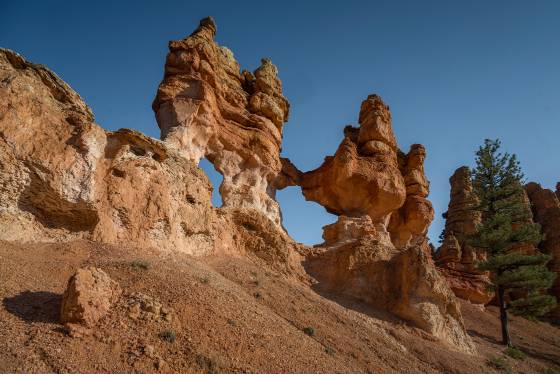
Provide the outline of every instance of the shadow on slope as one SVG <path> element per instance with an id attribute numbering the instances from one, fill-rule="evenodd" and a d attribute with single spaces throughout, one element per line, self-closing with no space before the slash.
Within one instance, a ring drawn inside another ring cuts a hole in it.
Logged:
<path id="1" fill-rule="evenodd" d="M 7 297 L 3 299 L 2 303 L 5 309 L 10 313 L 27 322 L 59 323 L 59 313 L 61 305 L 62 296 L 51 292 L 43 291 L 34 292 L 28 291 L 24 291 L 12 297 Z"/>

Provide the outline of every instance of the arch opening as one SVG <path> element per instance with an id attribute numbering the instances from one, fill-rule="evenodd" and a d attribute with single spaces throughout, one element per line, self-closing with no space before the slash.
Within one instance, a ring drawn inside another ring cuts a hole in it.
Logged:
<path id="1" fill-rule="evenodd" d="M 282 214 L 282 225 L 291 237 L 297 241 L 310 246 L 317 244 L 322 243 L 323 226 L 336 222 L 339 216 L 327 212 L 324 207 L 314 202 L 306 201 L 299 186 L 291 186 L 284 189 L 276 191 L 276 199 L 280 207 Z"/>
<path id="2" fill-rule="evenodd" d="M 204 171 L 211 183 L 213 188 L 212 193 L 212 199 L 211 199 L 213 207 L 219 208 L 223 206 L 223 201 L 219 189 L 223 181 L 223 176 L 217 171 L 212 163 L 206 158 L 202 158 L 199 163 L 199 167 Z"/>

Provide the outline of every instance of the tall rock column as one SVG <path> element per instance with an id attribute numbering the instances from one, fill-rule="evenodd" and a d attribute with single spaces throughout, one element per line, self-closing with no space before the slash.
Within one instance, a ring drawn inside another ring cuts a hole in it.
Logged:
<path id="1" fill-rule="evenodd" d="M 551 269 L 558 275 L 550 292 L 560 301 L 560 200 L 560 182 L 557 186 L 556 192 L 543 188 L 537 183 L 532 182 L 526 185 L 526 190 L 533 209 L 534 220 L 541 225 L 543 234 L 546 236 L 539 246 L 542 251 L 552 256 L 552 259 L 549 265 Z M 560 319 L 560 306 L 554 312 L 555 317 Z"/>
<path id="2" fill-rule="evenodd" d="M 279 156 L 283 125 L 288 117 L 289 103 L 283 95 L 277 69 L 269 59 L 263 59 L 260 66 L 255 72 L 241 71 L 231 51 L 215 42 L 216 26 L 212 18 L 205 18 L 191 35 L 183 40 L 171 41 L 165 65 L 165 73 L 152 106 L 164 141 L 182 152 L 184 156 L 197 163 L 205 156 L 224 178 L 220 188 L 224 207 L 256 209 L 280 226 L 280 210 L 275 198 L 275 181 L 282 168 Z"/>
<path id="3" fill-rule="evenodd" d="M 470 169 L 466 166 L 462 166 L 455 171 L 450 180 L 451 189 L 448 210 L 444 215 L 446 221 L 443 242 L 436 255 L 436 261 L 441 271 L 448 280 L 452 289 L 457 296 L 477 304 L 486 304 L 492 300 L 494 293 L 488 290 L 490 283 L 487 273 L 481 272 L 476 269 L 476 262 L 486 258 L 485 251 L 472 247 L 467 241 L 468 236 L 474 233 L 477 225 L 481 223 L 481 214 L 476 209 L 479 201 L 473 190 Z"/>
<path id="4" fill-rule="evenodd" d="M 429 191 L 429 182 L 426 177 L 424 170 L 424 162 L 426 155 L 426 149 L 420 144 L 413 144 L 410 149 L 409 153 L 405 156 L 401 153 L 399 159 L 400 170 L 403 175 L 406 188 L 406 197 L 404 205 L 397 211 L 392 214 L 388 229 L 391 234 L 392 242 L 398 247 L 402 247 L 415 238 L 425 238 L 427 233 L 428 228 L 434 217 L 434 211 L 431 203 L 427 198 Z"/>

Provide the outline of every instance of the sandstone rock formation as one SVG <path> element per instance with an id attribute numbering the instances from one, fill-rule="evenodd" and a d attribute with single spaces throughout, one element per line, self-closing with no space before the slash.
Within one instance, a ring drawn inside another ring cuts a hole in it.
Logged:
<path id="1" fill-rule="evenodd" d="M 109 310 L 113 304 L 117 301 L 121 291 L 119 285 L 108 276 L 105 272 L 98 268 L 90 267 L 80 269 L 69 279 L 67 287 L 64 293 L 62 301 L 60 318 L 62 323 L 74 323 L 83 325 L 87 327 L 93 327 Z"/>
<path id="2" fill-rule="evenodd" d="M 84 239 L 200 255 L 225 253 L 237 256 L 248 255 L 256 262 L 262 261 L 280 272 L 302 279 L 308 279 L 301 260 L 323 289 L 355 297 L 390 312 L 431 333 L 458 350 L 472 352 L 472 343 L 465 331 L 455 297 L 436 271 L 430 256 L 425 234 L 434 214 L 428 196 L 429 184 L 423 172 L 425 148 L 414 144 L 407 155 L 397 149 L 389 109 L 376 94 L 369 96 L 362 104 L 359 117 L 360 128 L 347 127 L 339 150 L 318 169 L 303 174 L 287 160 L 279 158 L 283 125 L 288 115 L 288 103 L 283 95 L 276 67 L 266 58 L 254 73 L 241 71 L 231 52 L 213 42 L 216 27 L 211 19 L 203 19 L 196 31 L 184 40 L 171 42 L 163 79 L 153 104 L 163 141 L 152 139 L 132 130 L 106 131 L 96 124 L 90 109 L 74 91 L 46 68 L 30 63 L 12 51 L 0 50 L 0 226 L 0 239 L 24 241 L 59 241 Z M 280 210 L 274 198 L 276 190 L 290 185 L 300 185 L 306 198 L 318 202 L 340 217 L 337 222 L 324 228 L 325 244 L 313 249 L 295 243 L 281 227 Z M 211 184 L 197 164 L 205 156 L 225 178 L 220 188 L 224 206 L 218 209 L 211 207 Z"/>
<path id="3" fill-rule="evenodd" d="M 538 183 L 530 182 L 525 188 L 531 203 L 535 222 L 540 224 L 544 235 L 544 239 L 539 246 L 542 252 L 546 253 L 552 256 L 552 260 L 549 264 L 550 268 L 558 275 L 550 292 L 560 301 L 560 200 L 560 182 L 556 187 L 556 192 L 543 188 Z M 555 310 L 554 315 L 560 319 L 560 307 Z"/>
<path id="4" fill-rule="evenodd" d="M 324 243 L 313 250 L 306 260 L 306 269 L 316 278 L 318 291 L 348 295 L 388 311 L 433 334 L 456 349 L 472 351 L 473 345 L 465 331 L 457 302 L 443 277 L 439 275 L 431 258 L 425 233 L 433 217 L 433 209 L 427 197 L 430 187 L 424 173 L 423 164 L 426 152 L 421 145 L 413 145 L 406 156 L 398 150 L 392 128 L 390 111 L 378 95 L 371 95 L 362 104 L 359 117 L 360 128 L 348 126 L 344 129 L 345 137 L 334 156 L 329 156 L 318 169 L 304 173 L 297 171 L 288 161 L 284 161 L 284 175 L 289 184 L 301 185 L 304 196 L 323 205 L 329 212 L 339 215 L 337 222 L 324 227 Z"/>
<path id="5" fill-rule="evenodd" d="M 436 255 L 436 261 L 440 270 L 448 280 L 452 289 L 457 296 L 477 304 L 486 304 L 491 301 L 494 295 L 488 288 L 490 284 L 488 274 L 476 270 L 476 262 L 486 258 L 485 251 L 472 247 L 467 241 L 468 235 L 473 234 L 481 220 L 480 212 L 476 210 L 478 200 L 472 188 L 470 169 L 464 165 L 456 170 L 450 180 L 451 190 L 448 211 L 443 215 L 446 219 L 443 242 Z"/>
<path id="6" fill-rule="evenodd" d="M 487 304 L 493 300 L 493 292 L 488 291 L 489 279 L 487 274 L 476 270 L 476 263 L 485 259 L 486 255 L 484 250 L 473 248 L 467 241 L 468 236 L 474 233 L 477 225 L 481 222 L 481 214 L 475 209 L 479 202 L 473 191 L 470 172 L 468 167 L 464 166 L 457 169 L 450 179 L 451 193 L 448 211 L 443 215 L 446 220 L 443 243 L 434 256 L 440 271 L 447 279 L 451 287 L 457 296 L 477 304 Z M 546 253 L 550 253 L 556 258 L 554 246 L 558 236 L 557 232 L 560 225 L 560 219 L 555 219 L 555 214 L 560 216 L 560 212 L 554 213 L 558 205 L 558 201 L 554 192 L 544 189 L 535 183 L 530 183 L 526 186 L 523 201 L 528 214 L 525 223 L 540 223 L 546 238 L 540 245 L 540 249 Z M 533 244 L 525 243 L 519 243 L 508 250 L 529 254 L 533 254 L 538 250 Z M 554 258 L 551 265 L 555 272 L 560 271 Z M 556 285 L 552 292 L 558 294 Z"/>
<path id="7" fill-rule="evenodd" d="M 277 69 L 270 60 L 264 59 L 254 73 L 242 71 L 230 50 L 215 43 L 216 26 L 211 18 L 202 19 L 197 30 L 186 39 L 170 42 L 165 68 L 164 78 L 159 87 L 153 106 L 163 139 L 170 145 L 180 150 L 184 157 L 196 163 L 205 156 L 224 177 L 220 190 L 224 207 L 256 208 L 279 226 L 281 222 L 279 207 L 275 199 L 275 180 L 281 171 L 280 152 L 283 124 L 287 120 L 289 105 L 282 93 L 282 88 Z"/>
<path id="8" fill-rule="evenodd" d="M 8 50 L 0 50 L 0 194 L 0 210 L 1 238 L 9 240 L 35 240 L 54 241 L 84 238 L 109 243 L 127 242 L 132 245 L 151 246 L 166 250 L 179 250 L 195 254 L 207 253 L 214 249 L 219 233 L 214 229 L 224 224 L 211 208 L 211 185 L 202 171 L 164 143 L 147 137 L 133 130 L 106 131 L 93 122 L 93 115 L 82 99 L 54 74 L 44 67 L 27 62 L 20 56 Z"/>

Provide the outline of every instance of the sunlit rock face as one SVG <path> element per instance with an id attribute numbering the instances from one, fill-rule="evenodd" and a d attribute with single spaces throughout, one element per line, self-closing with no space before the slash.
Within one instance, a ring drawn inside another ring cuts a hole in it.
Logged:
<path id="1" fill-rule="evenodd" d="M 0 49 L 0 227 L 0 240 L 59 241 L 83 238 L 108 243 L 126 243 L 130 245 L 153 247 L 163 250 L 176 250 L 198 255 L 215 251 L 220 236 L 218 228 L 224 226 L 224 219 L 217 216 L 210 206 L 211 186 L 206 176 L 193 162 L 182 157 L 177 151 L 163 143 L 132 130 L 106 131 L 94 122 L 93 114 L 77 93 L 45 67 L 31 63 L 12 51 Z"/>
<path id="2" fill-rule="evenodd" d="M 323 234 L 324 243 L 315 247 L 305 261 L 306 268 L 316 281 L 318 289 L 331 293 L 338 293 L 353 297 L 388 311 L 433 334 L 455 349 L 471 352 L 475 349 L 465 330 L 457 301 L 446 281 L 438 272 L 431 257 L 426 235 L 428 227 L 433 218 L 433 207 L 428 199 L 429 183 L 425 175 L 423 165 L 426 154 L 424 147 L 418 144 L 412 145 L 408 155 L 400 152 L 393 132 L 389 107 L 376 95 L 371 95 L 361 104 L 358 127 L 347 126 L 344 130 L 344 139 L 333 156 L 326 157 L 325 162 L 317 169 L 303 173 L 297 170 L 289 160 L 283 160 L 285 183 L 300 185 L 306 199 L 318 202 L 328 211 L 339 216 L 335 223 L 325 226 Z"/>
<path id="3" fill-rule="evenodd" d="M 263 59 L 260 66 L 252 73 L 240 68 L 231 51 L 215 42 L 216 26 L 211 18 L 201 20 L 199 27 L 186 39 L 169 42 L 169 52 L 166 60 L 164 78 L 159 87 L 153 106 L 163 141 L 179 150 L 187 158 L 197 163 L 205 156 L 224 177 L 220 190 L 224 207 L 247 208 L 259 210 L 275 223 L 280 226 L 280 211 L 275 198 L 275 180 L 281 170 L 280 153 L 283 123 L 288 119 L 289 104 L 283 94 L 276 66 L 269 59 Z"/>
<path id="4" fill-rule="evenodd" d="M 452 289 L 458 297 L 465 299 L 477 304 L 486 304 L 492 300 L 494 293 L 489 290 L 490 281 L 487 273 L 478 271 L 476 267 L 476 263 L 487 258 L 484 250 L 472 247 L 468 242 L 468 236 L 474 233 L 477 225 L 481 223 L 481 215 L 477 208 L 479 201 L 473 190 L 470 170 L 466 165 L 457 169 L 450 179 L 451 192 L 448 210 L 444 215 L 446 219 L 444 240 L 436 255 L 436 261 L 441 271 L 447 279 Z"/>
<path id="5" fill-rule="evenodd" d="M 552 256 L 552 260 L 549 264 L 550 268 L 558 275 L 550 292 L 560 301 L 560 182 L 556 187 L 556 192 L 543 188 L 537 183 L 532 182 L 526 185 L 526 191 L 532 206 L 534 221 L 541 225 L 544 236 L 544 240 L 540 243 L 539 247 L 543 252 Z M 560 319 L 560 306 L 554 312 L 555 318 Z"/>
<path id="6" fill-rule="evenodd" d="M 464 328 L 457 301 L 443 278 L 438 273 L 430 256 L 426 233 L 434 213 L 427 196 L 429 187 L 423 168 L 425 148 L 414 144 L 407 155 L 399 151 L 393 132 L 390 111 L 378 95 L 371 95 L 361 104 L 358 127 L 347 126 L 339 149 L 319 169 L 302 174 L 289 160 L 279 158 L 283 125 L 289 113 L 275 66 L 267 59 L 254 73 L 241 72 L 231 52 L 213 42 L 216 29 L 212 19 L 203 19 L 196 31 L 184 40 L 171 42 L 163 79 L 153 104 L 163 140 L 152 139 L 133 130 L 105 131 L 95 123 L 90 109 L 75 92 L 46 68 L 30 63 L 11 51 L 0 51 L 0 204 L 0 239 L 22 241 L 61 241 L 79 239 L 152 248 L 163 251 L 180 251 L 196 256 L 225 253 L 237 256 L 248 256 L 258 264 L 266 264 L 280 272 L 332 292 L 344 294 L 387 311 L 436 336 L 452 348 L 473 353 L 473 345 Z M 306 198 L 317 202 L 340 217 L 324 229 L 324 244 L 311 248 L 295 243 L 281 227 L 279 206 L 274 199 L 275 190 L 299 184 Z M 220 190 L 225 207 L 215 209 L 210 203 L 212 187 L 197 163 L 205 156 L 224 177 Z"/>
<path id="7" fill-rule="evenodd" d="M 323 205 L 328 212 L 343 217 L 363 218 L 370 221 L 374 225 L 380 225 L 389 233 L 394 245 L 399 248 L 405 248 L 414 237 L 424 237 L 433 218 L 433 207 L 427 198 L 429 191 L 429 183 L 425 175 L 423 165 L 426 154 L 425 148 L 418 144 L 412 145 L 408 155 L 398 150 L 392 127 L 390 111 L 378 95 L 370 95 L 361 105 L 359 116 L 359 127 L 345 126 L 344 131 L 344 139 L 333 156 L 327 156 L 323 164 L 317 169 L 303 173 L 298 171 L 288 160 L 284 160 L 283 176 L 287 176 L 287 185 L 294 184 L 300 185 L 305 198 Z"/>

